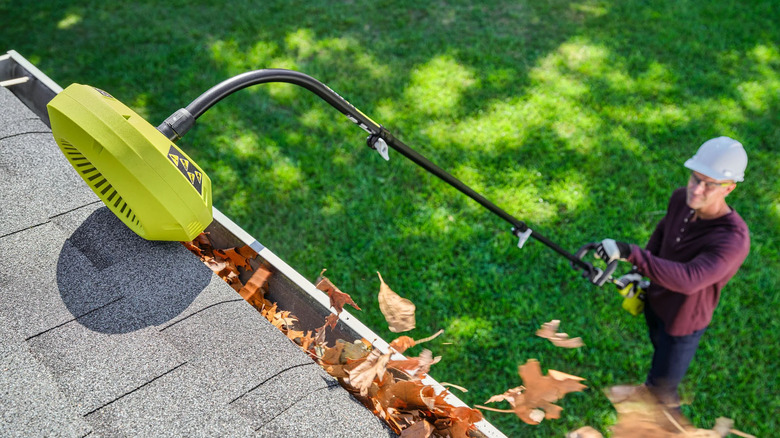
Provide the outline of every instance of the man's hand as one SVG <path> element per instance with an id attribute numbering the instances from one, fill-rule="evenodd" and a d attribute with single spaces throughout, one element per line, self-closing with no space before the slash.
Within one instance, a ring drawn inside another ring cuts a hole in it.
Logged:
<path id="1" fill-rule="evenodd" d="M 624 242 L 616 241 L 612 239 L 603 239 L 598 245 L 595 250 L 596 255 L 602 259 L 607 263 L 609 263 L 615 260 L 621 260 L 625 262 L 631 251 L 629 244 Z"/>
<path id="2" fill-rule="evenodd" d="M 620 289 L 622 289 L 632 283 L 639 284 L 643 277 L 637 272 L 633 271 L 629 273 L 622 276 L 614 281 L 615 285 Z"/>

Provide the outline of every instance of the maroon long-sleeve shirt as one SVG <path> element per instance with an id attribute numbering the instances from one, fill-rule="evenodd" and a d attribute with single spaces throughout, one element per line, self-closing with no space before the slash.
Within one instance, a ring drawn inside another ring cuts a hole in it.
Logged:
<path id="1" fill-rule="evenodd" d="M 687 205 L 685 187 L 673 191 L 665 217 L 658 223 L 645 249 L 632 245 L 628 261 L 637 266 L 639 272 L 652 280 L 647 292 L 647 303 L 662 320 L 669 335 L 684 336 L 709 325 L 724 286 L 733 277 L 748 255 L 750 243 L 748 226 L 734 209 L 724 216 L 710 220 L 699 219 L 692 221 L 694 211 Z"/>

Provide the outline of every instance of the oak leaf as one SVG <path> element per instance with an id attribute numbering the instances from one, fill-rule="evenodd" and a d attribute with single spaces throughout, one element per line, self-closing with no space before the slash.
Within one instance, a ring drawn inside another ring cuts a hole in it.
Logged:
<path id="1" fill-rule="evenodd" d="M 325 325 L 331 327 L 331 329 L 335 328 L 338 322 L 339 318 L 340 317 L 336 314 L 331 313 L 326 317 L 326 321 Z"/>
<path id="2" fill-rule="evenodd" d="M 337 314 L 342 313 L 344 305 L 348 304 L 352 306 L 357 310 L 361 310 L 353 300 L 350 295 L 339 290 L 328 278 L 323 276 L 326 269 L 323 269 L 316 283 L 316 288 L 327 293 L 329 297 L 331 306 L 336 310 Z"/>
<path id="3" fill-rule="evenodd" d="M 551 321 L 544 323 L 540 329 L 536 333 L 537 336 L 547 339 L 555 345 L 564 348 L 578 348 L 585 345 L 580 337 L 570 338 L 568 334 L 558 332 L 560 320 L 551 320 Z"/>
<path id="4" fill-rule="evenodd" d="M 239 294 L 248 302 L 257 308 L 262 305 L 262 301 L 264 296 L 263 289 L 267 283 L 272 274 L 272 272 L 263 266 L 260 266 L 253 274 L 244 286 L 239 290 Z"/>
<path id="5" fill-rule="evenodd" d="M 381 274 L 377 272 L 381 283 L 378 298 L 380 309 L 388 324 L 390 331 L 397 333 L 411 330 L 415 328 L 415 305 L 409 300 L 401 297 L 391 289 L 383 280 Z"/>
<path id="6" fill-rule="evenodd" d="M 239 248 L 215 249 L 214 254 L 226 260 L 228 260 L 238 267 L 242 267 L 250 271 L 253 269 L 248 261 L 258 255 L 251 247 L 245 245 L 244 247 Z"/>
<path id="7" fill-rule="evenodd" d="M 539 362 L 534 359 L 529 359 L 524 365 L 520 365 L 518 371 L 524 385 L 510 390 L 501 395 L 491 397 L 487 402 L 492 402 L 504 400 L 508 401 L 513 408 L 515 414 L 525 422 L 532 425 L 539 424 L 542 419 L 555 419 L 560 418 L 561 407 L 552 403 L 569 393 L 580 391 L 587 387 L 579 382 L 584 379 L 564 373 L 553 371 L 553 375 L 543 376 Z M 544 415 L 539 414 L 538 410 L 542 410 Z"/>

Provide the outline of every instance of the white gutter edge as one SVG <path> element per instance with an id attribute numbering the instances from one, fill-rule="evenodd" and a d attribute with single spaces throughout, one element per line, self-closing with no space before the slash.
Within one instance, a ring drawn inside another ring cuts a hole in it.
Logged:
<path id="1" fill-rule="evenodd" d="M 58 94 L 64 89 L 60 86 L 21 55 L 14 50 L 9 50 L 6 55 L 0 56 L 0 60 L 11 58 L 20 65 L 42 83 L 56 94 Z"/>

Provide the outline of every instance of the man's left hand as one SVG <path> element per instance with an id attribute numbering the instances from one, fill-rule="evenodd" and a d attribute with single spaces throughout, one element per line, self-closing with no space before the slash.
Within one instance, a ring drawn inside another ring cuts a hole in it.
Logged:
<path id="1" fill-rule="evenodd" d="M 631 252 L 630 245 L 624 242 L 616 241 L 613 239 L 603 239 L 595 249 L 595 254 L 607 263 L 609 263 L 615 260 L 619 260 L 626 261 Z"/>

